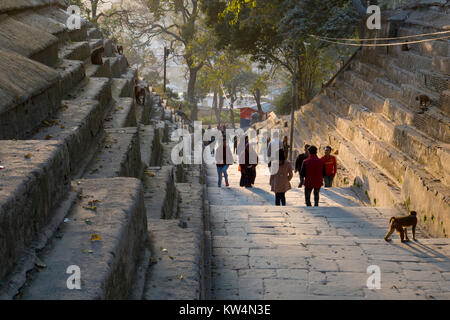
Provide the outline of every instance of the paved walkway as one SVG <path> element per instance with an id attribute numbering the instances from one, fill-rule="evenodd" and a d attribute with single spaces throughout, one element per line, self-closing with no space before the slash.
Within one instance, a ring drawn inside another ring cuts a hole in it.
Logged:
<path id="1" fill-rule="evenodd" d="M 382 240 L 387 230 L 389 216 L 398 215 L 392 208 L 380 208 L 362 207 L 350 188 L 333 188 L 321 191 L 320 208 L 305 207 L 303 189 L 297 189 L 299 178 L 295 176 L 291 183 L 294 188 L 286 193 L 287 207 L 274 207 L 274 194 L 270 191 L 268 170 L 265 165 L 258 166 L 255 188 L 248 189 L 239 187 L 240 174 L 235 164 L 228 169 L 230 187 L 217 188 L 217 172 L 215 166 L 208 166 L 208 198 L 210 205 L 210 217 L 212 237 L 212 299 L 450 299 L 450 239 L 425 239 L 421 233 L 417 235 L 419 241 L 401 244 L 396 233 L 391 244 Z M 381 289 L 368 289 L 367 280 L 372 275 L 367 273 L 367 268 L 372 265 L 379 266 L 381 273 Z"/>

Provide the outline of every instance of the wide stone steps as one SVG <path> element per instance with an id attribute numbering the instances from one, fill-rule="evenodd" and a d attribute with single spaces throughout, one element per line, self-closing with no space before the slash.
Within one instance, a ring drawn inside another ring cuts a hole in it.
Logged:
<path id="1" fill-rule="evenodd" d="M 377 110 L 381 109 L 386 117 L 390 119 L 392 123 L 386 122 L 382 117 L 370 116 L 371 120 L 384 122 L 381 126 L 384 130 L 379 130 L 379 124 L 372 122 L 364 123 L 369 116 L 368 112 L 359 113 L 357 120 L 374 132 L 378 132 L 377 137 L 381 137 L 386 142 L 394 145 L 405 152 L 410 156 L 421 163 L 429 166 L 440 175 L 445 175 L 446 167 L 445 165 L 447 156 L 445 154 L 449 152 L 447 147 L 419 132 L 418 130 L 407 124 L 417 124 L 423 127 L 423 123 L 419 122 L 425 116 L 419 117 L 414 115 L 392 99 L 384 102 L 380 95 L 374 94 L 369 91 L 364 91 L 362 101 L 367 102 L 362 105 L 367 106 L 372 110 Z M 332 88 L 327 89 L 327 93 L 332 92 L 328 95 L 335 98 L 340 95 L 338 92 L 342 92 L 345 97 L 352 102 L 357 103 L 358 98 L 353 97 L 354 88 L 344 82 L 338 82 L 340 91 L 337 91 Z M 446 135 L 445 128 L 450 129 L 448 124 L 444 122 L 438 122 L 441 126 L 436 125 L 431 129 L 425 129 L 424 131 L 442 132 L 441 138 L 445 139 Z M 370 103 L 370 100 L 379 102 Z M 349 75 L 355 77 L 354 73 Z M 417 150 L 424 150 L 418 153 Z M 427 120 L 432 117 L 428 116 Z M 388 92 L 387 88 L 384 92 Z M 439 113 L 435 119 L 439 117 Z M 410 148 L 413 144 L 414 148 Z"/>
<path id="2" fill-rule="evenodd" d="M 140 180 L 129 178 L 115 178 L 111 179 L 98 179 L 80 180 L 72 184 L 81 189 L 81 193 L 61 224 L 56 235 L 51 240 L 48 246 L 38 254 L 39 259 L 33 271 L 28 274 L 28 281 L 21 289 L 16 298 L 37 300 L 59 299 L 77 300 L 96 299 L 127 299 L 133 282 L 139 256 L 147 238 L 146 218 L 142 186 Z M 73 289 L 74 281 L 70 281 L 69 277 L 75 272 L 71 267 L 79 268 L 81 278 L 80 289 Z"/>
<path id="3" fill-rule="evenodd" d="M 61 96 L 64 97 L 68 95 L 74 88 L 78 87 L 81 82 L 85 79 L 86 75 L 85 68 L 84 64 L 80 61 L 70 60 L 66 60 L 62 59 L 54 68 L 59 72 L 60 76 L 60 88 Z"/>
<path id="4" fill-rule="evenodd" d="M 93 65 L 90 61 L 90 57 L 88 61 L 86 64 L 86 75 L 89 77 L 99 77 L 112 78 L 111 67 L 109 58 L 103 58 L 103 64 L 101 65 Z"/>
<path id="5" fill-rule="evenodd" d="M 82 167 L 86 165 L 85 161 L 95 149 L 100 140 L 103 135 L 103 122 L 106 110 L 98 101 L 90 100 L 82 101 L 63 101 L 61 110 L 52 119 L 46 120 L 44 124 L 34 136 L 30 139 L 35 140 L 45 140 L 56 141 L 57 143 L 66 147 L 70 156 L 70 161 L 71 175 L 76 176 Z"/>
<path id="6" fill-rule="evenodd" d="M 312 138 L 310 142 L 315 143 L 319 146 L 323 146 L 324 137 L 330 137 L 330 141 L 326 142 L 339 151 L 339 164 L 347 169 L 346 171 L 351 173 L 351 181 L 360 186 L 362 196 L 368 190 L 376 190 L 381 194 L 377 198 L 376 202 L 380 205 L 390 206 L 400 202 L 400 189 L 394 180 L 393 180 L 355 148 L 351 142 L 346 138 L 344 134 L 336 130 L 336 126 L 330 123 L 327 116 L 322 112 L 321 108 L 316 107 L 307 105 L 302 108 L 306 114 L 307 119 L 316 119 L 316 121 L 309 121 L 308 125 L 312 123 L 317 123 L 313 126 L 308 127 L 312 133 Z M 355 180 L 358 176 L 363 178 L 359 178 Z"/>
<path id="7" fill-rule="evenodd" d="M 444 56 L 448 55 L 449 51 L 449 41 L 446 39 L 442 40 L 438 40 L 429 42 L 425 42 L 409 45 L 409 49 L 417 52 L 421 55 L 426 56 L 431 58 L 435 56 Z M 398 36 L 411 36 L 426 33 L 431 33 L 429 32 L 424 32 L 420 29 L 412 27 L 400 27 L 398 31 Z M 433 38 L 429 36 L 425 37 L 420 37 L 410 38 L 410 40 L 418 40 Z M 443 35 L 437 35 L 436 37 L 440 37 Z"/>
<path id="8" fill-rule="evenodd" d="M 199 166 L 193 166 L 186 169 L 181 175 L 174 173 L 184 183 L 175 182 L 177 214 L 170 219 L 164 215 L 160 217 L 151 211 L 147 210 L 149 235 L 152 255 L 145 283 L 145 290 L 142 298 L 148 300 L 179 299 L 186 299 L 197 300 L 205 298 L 205 282 L 210 277 L 204 269 L 205 247 L 203 213 L 204 190 L 200 180 Z M 156 208 L 160 208 L 158 196 L 146 200 L 148 204 L 154 203 Z M 146 190 L 159 190 L 156 184 L 148 184 Z M 150 182 L 157 177 L 147 176 L 146 181 Z M 181 167 L 176 169 L 181 173 Z M 169 196 L 168 192 L 165 197 Z"/>
<path id="9" fill-rule="evenodd" d="M 126 77 L 122 78 L 112 78 L 112 92 L 113 96 L 121 98 L 124 97 L 134 97 L 134 86 L 133 79 L 131 78 Z"/>
<path id="10" fill-rule="evenodd" d="M 41 141 L 37 140 L 23 141 L 0 141 L 0 153 L 1 165 L 5 167 L 0 172 L 0 280 L 11 272 L 27 248 L 51 219 L 52 211 L 57 205 L 69 192 L 70 182 L 69 154 L 65 146 L 60 146 L 57 141 Z"/>
<path id="11" fill-rule="evenodd" d="M 49 6 L 35 10 L 31 10 L 21 11 L 15 14 L 11 15 L 14 19 L 19 21 L 31 27 L 50 33 L 58 38 L 60 43 L 61 44 L 67 41 L 79 41 L 82 39 L 86 39 L 87 35 L 86 33 L 87 25 L 85 20 L 81 20 L 81 24 L 80 29 L 69 30 L 67 26 L 66 26 L 69 16 L 66 11 L 53 6 Z"/>
<path id="12" fill-rule="evenodd" d="M 71 43 L 61 48 L 59 52 L 59 57 L 62 59 L 75 60 L 84 61 L 90 57 L 91 53 L 91 49 L 88 42 L 86 41 L 82 41 L 84 42 L 79 42 Z"/>
<path id="13" fill-rule="evenodd" d="M 0 50 L 0 84 L 3 89 L 0 92 L 2 102 L 0 106 L 0 139 L 20 138 L 37 126 L 42 121 L 59 108 L 60 102 L 59 73 L 53 69 L 24 57 L 16 53 L 4 50 Z"/>
<path id="14" fill-rule="evenodd" d="M 92 158 L 83 175 L 85 179 L 102 178 L 109 178 L 121 176 L 124 177 L 133 177 L 140 178 L 142 174 L 142 168 L 139 138 L 139 133 L 136 127 L 129 127 L 131 128 L 106 129 L 106 136 L 104 140 L 100 145 L 98 150 Z"/>
<path id="15" fill-rule="evenodd" d="M 3 1 L 0 5 L 0 13 L 4 13 L 6 12 L 23 10 L 28 9 L 35 9 L 35 10 L 45 6 L 52 5 L 57 5 L 59 4 L 59 0 L 41 0 L 31 1 L 23 0 L 20 0 L 16 1 Z"/>
<path id="16" fill-rule="evenodd" d="M 136 112 L 134 100 L 133 98 L 120 98 L 115 101 L 110 114 L 105 119 L 105 128 L 109 129 L 112 128 L 133 127 L 137 126 L 136 117 Z"/>
<path id="17" fill-rule="evenodd" d="M 8 16 L 3 16 L 0 22 L 0 48 L 18 53 L 23 56 L 39 62 L 49 66 L 54 66 L 58 60 L 58 38 L 47 32 L 33 27 L 23 23 Z"/>
<path id="18" fill-rule="evenodd" d="M 142 177 L 144 165 L 152 165 L 160 162 L 160 131 L 151 126 L 140 127 L 136 119 L 133 85 L 138 70 L 130 69 L 125 57 L 117 54 L 112 40 L 103 38 L 102 33 L 93 27 L 87 32 L 87 22 L 83 20 L 81 30 L 70 31 L 65 26 L 68 16 L 64 9 L 49 5 L 51 0 L 33 0 L 32 5 L 27 1 L 16 1 L 17 11 L 1 19 L 0 46 L 12 51 L 0 50 L 1 85 L 0 95 L 4 103 L 0 107 L 0 139 L 23 138 L 30 140 L 0 141 L 0 218 L 0 268 L 0 298 L 48 299 L 126 299 L 143 291 L 144 279 L 138 279 L 146 271 L 149 261 L 147 220 L 143 188 L 137 178 Z M 81 267 L 81 290 L 68 290 L 66 270 L 71 264 Z M 91 49 L 104 45 L 105 51 L 102 66 L 93 66 L 90 60 Z M 150 107 L 139 108 L 139 119 L 149 119 Z M 178 203 L 169 196 L 163 206 L 172 205 L 175 216 Z M 11 9 L 11 4 L 0 3 L 0 12 Z M 139 141 L 140 130 L 148 141 Z M 168 219 L 173 213 L 161 208 Z M 102 239 L 91 238 L 93 234 L 98 234 Z"/>
<path id="19" fill-rule="evenodd" d="M 104 77 L 90 77 L 83 82 L 76 88 L 67 96 L 67 100 L 81 101 L 86 100 L 94 100 L 98 101 L 103 106 L 109 106 L 112 98 L 111 93 L 111 79 Z"/>
<path id="20" fill-rule="evenodd" d="M 405 299 L 448 299 L 448 281 L 446 274 L 450 267 L 447 257 L 450 252 L 450 241 L 446 239 L 429 239 L 418 229 L 416 235 L 418 241 L 402 245 L 395 234 L 391 243 L 383 241 L 389 218 L 399 214 L 391 208 L 347 207 L 326 206 L 309 208 L 293 206 L 282 207 L 270 206 L 241 206 L 240 202 L 233 205 L 210 205 L 210 221 L 212 245 L 211 271 L 212 277 L 212 299 L 334 299 Z M 377 290 L 368 290 L 367 285 L 367 268 L 372 265 L 378 266 L 381 271 L 381 288 Z M 223 189 L 224 194 L 230 193 L 231 189 Z M 217 198 L 208 192 L 210 199 Z"/>

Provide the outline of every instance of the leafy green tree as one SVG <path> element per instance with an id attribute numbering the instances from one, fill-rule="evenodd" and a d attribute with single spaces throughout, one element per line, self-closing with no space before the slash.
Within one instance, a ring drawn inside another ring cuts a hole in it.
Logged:
<path id="1" fill-rule="evenodd" d="M 200 0 L 147 0 L 143 1 L 129 1 L 118 4 L 116 10 L 122 13 L 113 17 L 122 30 L 128 30 L 131 34 L 133 39 L 140 42 L 140 46 L 150 46 L 155 38 L 169 46 L 174 57 L 182 58 L 187 68 L 188 80 L 186 100 L 191 109 L 191 116 L 194 121 L 197 117 L 197 105 L 195 93 L 195 88 L 198 73 L 203 66 L 210 53 L 210 48 L 213 41 L 211 40 L 212 34 L 204 25 L 202 16 L 199 8 Z"/>
<path id="2" fill-rule="evenodd" d="M 319 0 L 259 0 L 255 1 L 245 0 L 232 0 L 226 3 L 219 0 L 204 0 L 202 8 L 207 16 L 208 25 L 213 28 L 219 39 L 218 47 L 236 50 L 251 55 L 253 61 L 285 68 L 292 76 L 294 72 L 294 59 L 297 59 L 297 89 L 300 105 L 308 101 L 312 96 L 315 88 L 319 85 L 320 71 L 320 60 L 324 54 L 327 44 L 315 41 L 309 36 L 312 34 L 331 37 L 347 37 L 355 34 L 360 19 L 353 7 L 351 0 L 331 0 L 327 1 Z M 294 52 L 295 45 L 299 51 Z"/>

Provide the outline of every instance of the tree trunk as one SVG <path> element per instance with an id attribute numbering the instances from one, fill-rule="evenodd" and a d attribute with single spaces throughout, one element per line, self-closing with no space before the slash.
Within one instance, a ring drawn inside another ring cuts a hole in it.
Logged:
<path id="1" fill-rule="evenodd" d="M 217 88 L 214 89 L 213 105 L 213 109 L 216 117 L 216 121 L 219 122 L 220 116 L 220 114 L 218 108 L 218 95 Z"/>
<path id="2" fill-rule="evenodd" d="M 197 102 L 195 98 L 195 87 L 197 75 L 199 69 L 200 68 L 197 67 L 193 68 L 189 68 L 189 78 L 187 92 L 187 98 L 189 105 L 191 109 L 191 120 L 196 122 L 197 118 Z"/>
<path id="3" fill-rule="evenodd" d="M 261 93 L 259 88 L 255 88 L 254 92 L 253 93 L 257 106 L 259 115 L 259 120 L 262 121 L 264 113 L 262 109 L 261 102 Z"/>
<path id="4" fill-rule="evenodd" d="M 300 55 L 297 60 L 297 69 L 296 74 L 297 82 L 296 80 L 297 94 L 297 103 L 296 110 L 300 109 L 300 108 L 304 103 L 304 94 L 303 89 L 304 91 L 303 82 L 302 61 L 300 57 Z"/>
<path id="5" fill-rule="evenodd" d="M 221 116 L 223 108 L 224 103 L 224 99 L 223 95 L 219 93 L 219 110 L 218 125 L 222 124 L 221 123 Z"/>
<path id="6" fill-rule="evenodd" d="M 92 17 L 92 21 L 96 22 L 97 20 L 97 12 L 98 4 L 98 0 L 91 0 Z"/>
<path id="7" fill-rule="evenodd" d="M 232 124 L 233 129 L 235 129 L 234 111 L 234 102 L 237 100 L 232 98 L 230 106 L 230 116 Z"/>

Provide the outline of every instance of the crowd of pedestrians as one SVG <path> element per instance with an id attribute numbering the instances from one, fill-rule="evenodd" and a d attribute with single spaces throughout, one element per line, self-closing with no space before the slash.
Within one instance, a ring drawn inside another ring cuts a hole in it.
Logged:
<path id="1" fill-rule="evenodd" d="M 305 202 L 306 206 L 312 206 L 311 199 L 311 194 L 313 194 L 314 200 L 314 206 L 319 206 L 320 191 L 323 185 L 327 188 L 332 187 L 337 171 L 337 161 L 335 156 L 331 155 L 332 149 L 329 145 L 324 149 L 325 153 L 323 157 L 319 158 L 318 154 L 318 148 L 313 145 L 305 144 L 303 153 L 299 154 L 296 158 L 294 168 L 288 160 L 289 149 L 290 149 L 286 135 L 281 141 L 278 135 L 274 133 L 273 139 L 267 141 L 267 155 L 269 159 L 268 165 L 270 172 L 270 178 L 269 182 L 271 189 L 275 194 L 275 205 L 286 206 L 286 192 L 292 188 L 290 182 L 293 178 L 294 172 L 299 174 L 300 182 L 298 188 L 304 187 Z M 251 147 L 247 135 L 245 137 L 243 150 L 238 154 L 238 136 L 233 137 L 232 143 L 228 142 L 225 132 L 225 127 L 218 128 L 223 134 L 223 138 L 218 143 L 215 156 L 218 176 L 218 187 L 221 187 L 223 178 L 225 179 L 225 186 L 229 186 L 227 171 L 230 165 L 234 163 L 233 153 L 238 156 L 239 164 L 238 169 L 241 173 L 240 184 L 241 187 L 252 188 L 255 182 L 256 176 L 256 168 L 258 164 L 258 159 L 256 151 Z M 211 139 L 209 143 L 213 154 L 215 140 Z M 228 143 L 233 145 L 233 152 Z"/>

